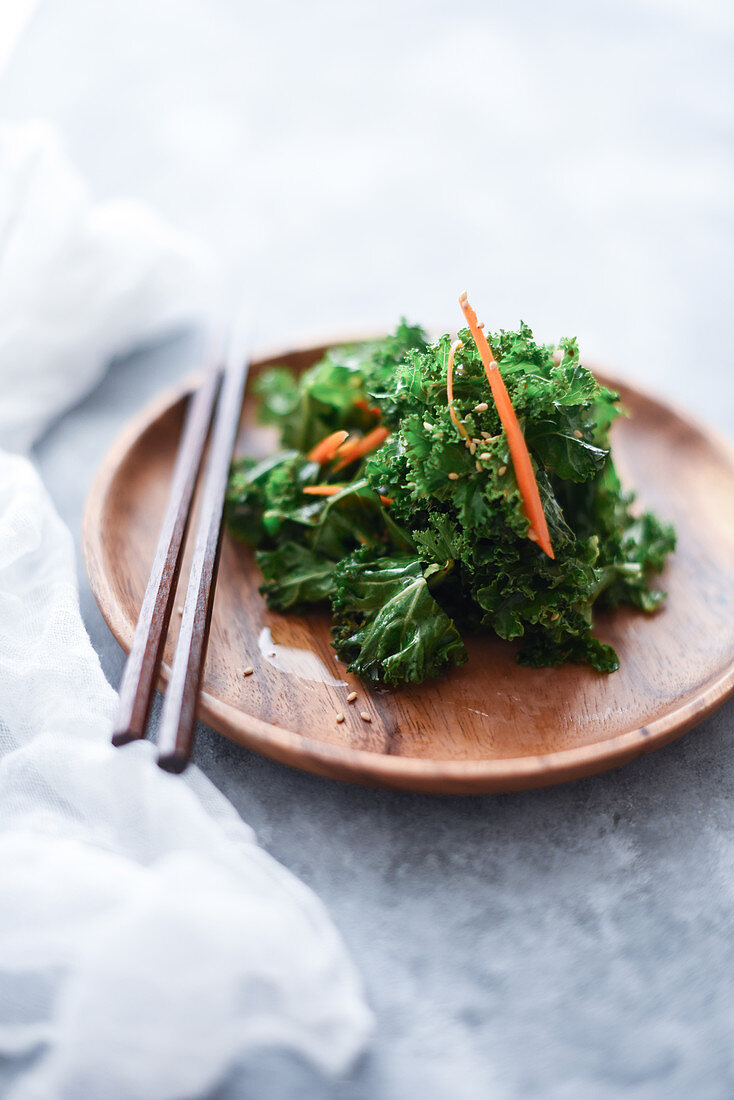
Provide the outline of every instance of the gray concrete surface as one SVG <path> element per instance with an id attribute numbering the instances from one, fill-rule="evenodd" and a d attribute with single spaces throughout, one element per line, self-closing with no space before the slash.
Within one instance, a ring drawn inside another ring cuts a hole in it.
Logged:
<path id="1" fill-rule="evenodd" d="M 43 5 L 0 85 L 6 117 L 41 115 L 58 122 L 97 193 L 139 194 L 212 244 L 230 278 L 258 287 L 261 341 L 282 343 L 297 332 L 383 325 L 399 314 L 455 326 L 454 295 L 467 285 L 503 325 L 525 316 L 546 337 L 577 331 L 587 352 L 680 401 L 734 436 L 734 385 L 729 342 L 734 204 L 732 20 L 727 4 L 581 3 L 308 5 L 68 0 Z M 351 788 L 290 770 L 200 730 L 196 760 L 256 829 L 261 843 L 322 896 L 361 969 L 379 1025 L 373 1049 L 348 1078 L 329 1088 L 303 1067 L 268 1056 L 222 1085 L 218 1100 L 244 1096 L 378 1100 L 518 1098 L 731 1098 L 734 1094 L 734 704 L 682 740 L 617 772 L 554 789 L 499 797 L 444 799 Z M 132 355 L 115 366 L 99 388 L 55 426 L 36 451 L 42 473 L 78 544 L 84 492 L 112 436 L 144 401 L 191 365 L 192 344 L 183 338 Z M 116 683 L 123 661 L 95 606 L 80 568 L 81 609 L 108 676 Z"/>

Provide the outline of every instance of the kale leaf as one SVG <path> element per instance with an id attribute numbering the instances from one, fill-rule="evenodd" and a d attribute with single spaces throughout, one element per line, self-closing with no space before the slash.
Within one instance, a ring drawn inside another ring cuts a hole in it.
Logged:
<path id="1" fill-rule="evenodd" d="M 321 361 L 310 368 L 297 381 L 287 368 L 274 367 L 260 375 L 255 384 L 255 390 L 260 400 L 260 419 L 262 423 L 274 425 L 280 429 L 282 445 L 306 452 L 327 435 L 339 429 L 367 431 L 380 420 L 380 411 L 369 400 L 369 387 L 378 389 L 389 383 L 395 365 L 410 348 L 422 348 L 428 345 L 422 330 L 403 321 L 394 334 L 381 340 L 343 346 L 330 349 Z"/>
<path id="2" fill-rule="evenodd" d="M 416 555 L 400 555 L 375 558 L 373 551 L 364 549 L 338 563 L 335 576 L 335 592 L 332 598 L 334 617 L 332 639 L 337 655 L 347 663 L 348 669 L 367 679 L 393 685 L 403 682 L 418 683 L 437 676 L 448 667 L 464 663 L 468 656 L 456 626 L 431 596 L 427 580 L 439 571 L 437 565 L 424 569 Z"/>

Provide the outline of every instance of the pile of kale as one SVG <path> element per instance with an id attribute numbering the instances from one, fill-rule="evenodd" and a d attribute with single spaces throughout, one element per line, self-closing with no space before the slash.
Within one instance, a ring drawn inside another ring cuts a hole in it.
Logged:
<path id="1" fill-rule="evenodd" d="M 255 547 L 268 606 L 282 612 L 328 601 L 334 614 L 333 643 L 338 657 L 360 676 L 392 685 L 421 682 L 467 660 L 462 631 L 492 631 L 505 640 L 519 639 L 519 662 L 536 666 L 584 661 L 602 673 L 618 669 L 617 653 L 592 635 L 592 607 L 631 604 L 647 612 L 655 611 L 666 594 L 649 584 L 675 546 L 674 530 L 649 513 L 635 515 L 631 510 L 633 495 L 623 491 L 610 454 L 609 428 L 620 412 L 618 395 L 601 385 L 579 361 L 576 340 L 564 339 L 557 349 L 536 344 L 527 325 L 489 337 L 531 454 L 556 560 L 550 560 L 527 535 L 528 528 L 507 445 L 477 349 L 467 329 L 455 360 L 454 408 L 472 438 L 482 441 L 472 454 L 450 418 L 445 384 L 450 337 L 430 343 L 422 330 L 403 323 L 385 340 L 334 349 L 298 378 L 284 368 L 272 369 L 257 379 L 260 421 L 279 427 L 282 449 L 264 460 L 242 457 L 233 467 L 228 491 L 227 522 L 231 534 Z M 366 433 L 380 423 L 392 434 L 377 450 L 340 471 L 308 460 L 309 449 L 331 432 Z M 346 486 L 330 498 L 304 495 L 303 487 L 333 483 Z"/>

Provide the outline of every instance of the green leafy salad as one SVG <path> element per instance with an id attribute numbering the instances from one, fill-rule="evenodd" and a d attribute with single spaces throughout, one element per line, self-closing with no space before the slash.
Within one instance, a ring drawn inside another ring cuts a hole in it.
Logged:
<path id="1" fill-rule="evenodd" d="M 241 458 L 232 466 L 226 514 L 229 533 L 255 548 L 268 607 L 283 613 L 329 603 L 333 614 L 332 640 L 337 656 L 362 678 L 391 685 L 422 682 L 468 660 L 463 635 L 487 631 L 518 644 L 518 661 L 537 667 L 584 661 L 599 672 L 614 672 L 620 663 L 614 650 L 592 635 L 592 609 L 627 604 L 652 613 L 666 596 L 650 583 L 676 545 L 673 528 L 651 514 L 632 511 L 633 495 L 623 490 L 610 453 L 609 427 L 621 411 L 618 395 L 598 382 L 580 362 L 576 340 L 564 338 L 556 348 L 537 344 L 528 326 L 488 336 L 492 369 L 498 370 L 514 411 L 552 549 L 541 548 L 508 424 L 498 413 L 475 326 L 459 333 L 463 345 L 445 336 L 431 343 L 422 329 L 401 322 L 393 336 L 335 349 L 299 377 L 282 367 L 269 370 L 256 379 L 260 421 L 278 427 L 282 449 L 264 459 Z"/>

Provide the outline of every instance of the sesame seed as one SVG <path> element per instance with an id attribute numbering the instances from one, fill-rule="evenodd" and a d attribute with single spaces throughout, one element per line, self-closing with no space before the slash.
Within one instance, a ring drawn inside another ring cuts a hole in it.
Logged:
<path id="1" fill-rule="evenodd" d="M 430 422 L 424 421 L 423 424 L 424 429 L 429 432 L 433 430 L 433 426 Z"/>
<path id="2" fill-rule="evenodd" d="M 553 622 L 557 621 L 560 617 L 560 613 L 556 611 L 551 617 L 551 621 Z"/>
<path id="3" fill-rule="evenodd" d="M 534 530 L 531 528 L 528 532 L 527 536 L 529 540 L 536 542 L 538 541 L 538 537 Z"/>
<path id="4" fill-rule="evenodd" d="M 253 674 L 254 670 L 253 666 L 247 666 L 243 671 L 243 675 L 245 676 L 249 676 Z"/>
<path id="5" fill-rule="evenodd" d="M 363 721 L 367 722 L 371 722 L 371 717 L 368 713 L 363 711 L 364 712 L 360 712 L 360 717 Z"/>
<path id="6" fill-rule="evenodd" d="M 477 472 L 482 472 L 484 468 L 482 464 L 478 459 L 475 464 L 475 469 L 476 467 Z"/>
<path id="7" fill-rule="evenodd" d="M 336 714 L 336 722 L 339 723 L 343 723 L 345 719 L 345 715 L 340 712 Z"/>
<path id="8" fill-rule="evenodd" d="M 484 452 L 480 455 L 480 459 L 485 462 L 490 461 L 491 457 L 492 456 L 488 453 L 490 452 Z"/>
<path id="9" fill-rule="evenodd" d="M 583 438 L 583 434 L 579 429 L 575 429 L 573 433 L 575 437 L 579 439 Z"/>
<path id="10" fill-rule="evenodd" d="M 455 472 L 451 471 L 453 472 L 449 472 L 448 477 L 451 480 L 456 480 L 459 478 L 459 474 Z"/>
<path id="11" fill-rule="evenodd" d="M 350 692 L 347 697 L 347 702 L 349 703 L 353 703 L 357 698 L 357 692 L 355 691 Z"/>
<path id="12" fill-rule="evenodd" d="M 479 412 L 484 412 L 488 410 L 488 404 L 485 402 L 481 402 L 474 407 L 474 411 Z"/>
<path id="13" fill-rule="evenodd" d="M 473 440 L 468 444 L 468 448 L 472 456 L 474 455 L 476 451 L 477 443 Z"/>
<path id="14" fill-rule="evenodd" d="M 503 476 L 507 473 L 507 467 L 508 466 L 504 465 L 498 469 L 498 476 L 502 477 Z"/>

